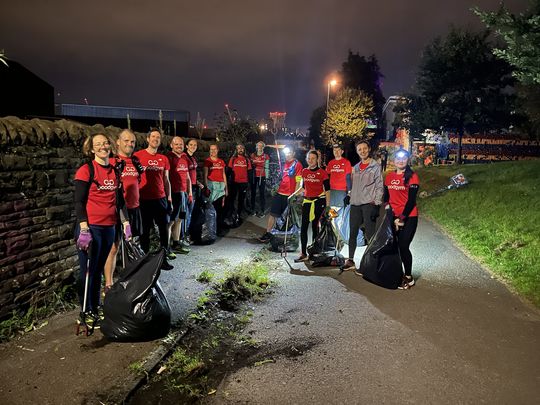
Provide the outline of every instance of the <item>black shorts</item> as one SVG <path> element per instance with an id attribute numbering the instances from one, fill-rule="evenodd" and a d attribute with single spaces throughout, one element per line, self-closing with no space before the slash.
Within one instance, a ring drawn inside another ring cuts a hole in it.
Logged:
<path id="1" fill-rule="evenodd" d="M 288 204 L 288 196 L 286 196 L 281 194 L 277 194 L 272 197 L 270 212 L 270 215 L 274 217 L 280 217 L 285 210 Z"/>
<path id="2" fill-rule="evenodd" d="M 184 219 L 186 215 L 187 209 L 187 192 L 180 192 L 171 194 L 172 200 L 172 213 L 170 216 L 170 222 L 174 221 L 177 219 Z"/>

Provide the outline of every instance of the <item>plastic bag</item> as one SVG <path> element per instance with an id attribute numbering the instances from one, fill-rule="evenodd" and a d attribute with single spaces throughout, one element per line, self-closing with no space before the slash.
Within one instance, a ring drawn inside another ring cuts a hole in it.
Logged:
<path id="1" fill-rule="evenodd" d="M 348 245 L 349 241 L 350 231 L 350 205 L 345 206 L 345 207 L 338 210 L 338 217 L 334 219 L 335 226 L 339 231 L 341 239 L 344 243 Z M 359 230 L 357 238 L 357 246 L 363 246 L 366 244 L 362 230 Z"/>
<path id="2" fill-rule="evenodd" d="M 196 244 L 208 245 L 214 243 L 217 237 L 217 216 L 216 211 L 212 203 L 207 198 L 201 198 L 197 200 L 192 212 L 192 214 L 189 231 L 191 236 L 192 241 Z"/>
<path id="3" fill-rule="evenodd" d="M 273 229 L 271 231 L 272 237 L 270 240 L 270 250 L 277 252 L 281 252 L 285 251 L 289 252 L 293 252 L 297 250 L 299 246 L 299 237 L 300 231 L 299 222 L 299 218 L 293 206 L 289 205 L 282 214 L 280 218 L 277 219 Z"/>
<path id="4" fill-rule="evenodd" d="M 167 300 L 158 282 L 161 265 L 164 259 L 165 252 L 163 250 L 156 254 L 150 254 L 129 263 L 119 280 L 114 284 L 105 296 L 104 305 L 104 320 L 101 326 L 101 331 L 109 340 L 118 341 L 132 341 L 136 342 L 154 340 L 166 336 L 170 330 L 171 318 L 171 311 Z"/>
<path id="5" fill-rule="evenodd" d="M 320 230 L 315 240 L 311 245 L 307 247 L 307 252 L 310 256 L 310 260 L 313 260 L 315 256 L 323 254 L 333 256 L 336 251 L 340 252 L 343 247 L 343 242 L 340 237 L 332 222 L 332 220 L 324 215 L 322 215 L 320 222 Z"/>
<path id="6" fill-rule="evenodd" d="M 364 253 L 360 263 L 359 270 L 365 279 L 385 288 L 392 289 L 396 289 L 401 283 L 403 275 L 402 265 L 399 253 L 398 245 L 393 227 L 393 214 L 391 209 L 387 209 L 385 213 L 385 217 L 371 240 Z"/>

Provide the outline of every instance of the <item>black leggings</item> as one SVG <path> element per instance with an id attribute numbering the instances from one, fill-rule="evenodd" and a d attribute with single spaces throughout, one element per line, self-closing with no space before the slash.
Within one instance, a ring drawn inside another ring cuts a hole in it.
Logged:
<path id="1" fill-rule="evenodd" d="M 304 255 L 307 253 L 307 237 L 308 227 L 311 222 L 312 228 L 312 241 L 316 241 L 315 240 L 318 234 L 319 228 L 318 226 L 320 217 L 324 210 L 326 203 L 325 197 L 316 200 L 314 204 L 315 204 L 315 217 L 313 221 L 310 221 L 309 220 L 309 216 L 311 205 L 311 203 L 304 203 L 302 206 L 301 238 L 301 250 Z"/>
<path id="2" fill-rule="evenodd" d="M 406 276 L 411 276 L 412 270 L 412 255 L 410 251 L 409 247 L 414 237 L 417 227 L 418 221 L 418 217 L 409 217 L 404 220 L 405 224 L 397 233 L 397 237 L 401 260 L 403 264 Z"/>
<path id="3" fill-rule="evenodd" d="M 216 211 L 216 218 L 217 232 L 219 232 L 223 231 L 224 227 L 225 212 L 226 200 L 225 196 L 222 196 L 216 200 L 212 203 Z"/>
<path id="4" fill-rule="evenodd" d="M 260 209 L 263 214 L 265 211 L 265 199 L 266 181 L 266 177 L 254 177 L 251 183 L 251 208 L 255 213 L 256 201 L 256 194 L 258 189 L 259 197 Z"/>
<path id="5" fill-rule="evenodd" d="M 237 208 L 237 214 L 240 215 L 245 209 L 245 202 L 248 184 L 246 183 L 236 183 L 232 182 L 230 190 L 231 192 L 229 202 L 230 206 L 228 210 L 231 214 L 234 208 L 235 200 L 238 199 Z"/>
<path id="6" fill-rule="evenodd" d="M 350 223 L 349 246 L 349 258 L 353 261 L 357 244 L 357 240 L 359 229 L 363 227 L 364 237 L 367 245 L 375 233 L 376 229 L 376 224 L 380 209 L 380 206 L 372 204 L 363 204 L 358 206 L 354 205 L 351 205 L 349 223 Z"/>

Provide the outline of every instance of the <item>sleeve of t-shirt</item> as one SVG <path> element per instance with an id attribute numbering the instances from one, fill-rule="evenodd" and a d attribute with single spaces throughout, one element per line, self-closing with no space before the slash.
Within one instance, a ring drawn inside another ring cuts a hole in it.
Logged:
<path id="1" fill-rule="evenodd" d="M 212 163 L 208 160 L 210 159 L 206 159 L 204 162 L 204 167 L 210 168 L 211 166 L 212 168 Z"/>
<path id="2" fill-rule="evenodd" d="M 84 164 L 78 169 L 75 175 L 75 180 L 80 180 L 85 182 L 89 182 L 90 178 L 90 176 L 89 169 L 87 164 Z"/>
<path id="3" fill-rule="evenodd" d="M 346 161 L 345 164 L 345 174 L 349 174 L 352 173 L 352 167 L 350 162 L 348 161 Z"/>
<path id="4" fill-rule="evenodd" d="M 419 185 L 419 178 L 417 174 L 415 173 L 413 173 L 409 181 L 410 186 L 411 185 L 414 184 Z"/>
<path id="5" fill-rule="evenodd" d="M 252 168 L 252 164 L 250 159 L 246 159 L 247 161 L 248 170 L 251 170 Z"/>
<path id="6" fill-rule="evenodd" d="M 323 175 L 322 179 L 324 180 L 329 179 L 329 177 L 328 173 L 324 170 L 322 171 Z"/>
<path id="7" fill-rule="evenodd" d="M 229 168 L 233 168 L 233 158 L 230 158 L 228 165 Z"/>
<path id="8" fill-rule="evenodd" d="M 167 170 L 169 170 L 170 172 L 171 165 L 169 161 L 169 159 L 165 159 L 165 165 L 164 169 Z"/>
<path id="9" fill-rule="evenodd" d="M 302 164 L 298 161 L 297 161 L 295 170 L 295 174 L 298 175 L 300 174 L 303 169 L 303 168 Z"/>
<path id="10" fill-rule="evenodd" d="M 326 170 L 325 168 L 327 174 L 330 175 L 331 173 L 330 163 L 326 168 Z"/>

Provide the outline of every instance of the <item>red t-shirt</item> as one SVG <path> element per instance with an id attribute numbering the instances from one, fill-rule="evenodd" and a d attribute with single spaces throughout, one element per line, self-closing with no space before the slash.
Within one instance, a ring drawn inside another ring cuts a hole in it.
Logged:
<path id="1" fill-rule="evenodd" d="M 207 158 L 204 162 L 204 167 L 208 167 L 208 180 L 218 182 L 224 182 L 224 168 L 226 167 L 225 163 L 222 159 L 218 158 L 215 160 L 210 159 L 212 158 Z"/>
<path id="2" fill-rule="evenodd" d="M 121 175 L 121 179 L 123 184 L 124 192 L 124 197 L 127 209 L 133 209 L 139 207 L 139 200 L 140 196 L 139 191 L 139 174 L 137 170 L 133 164 L 131 157 L 117 156 L 117 160 L 122 160 L 126 163 L 123 171 Z"/>
<path id="3" fill-rule="evenodd" d="M 189 175 L 189 168 L 188 170 L 189 163 L 185 153 L 182 153 L 179 157 L 171 151 L 166 155 L 169 160 L 170 166 L 171 167 L 169 175 L 171 186 L 171 192 L 177 193 L 180 192 L 187 192 L 187 178 Z"/>
<path id="4" fill-rule="evenodd" d="M 278 189 L 278 193 L 284 195 L 288 196 L 292 194 L 296 189 L 296 177 L 301 175 L 301 172 L 303 168 L 301 163 L 295 159 L 285 162 L 282 172 L 282 179 L 280 185 Z"/>
<path id="5" fill-rule="evenodd" d="M 251 159 L 253 166 L 255 170 L 255 176 L 258 177 L 266 177 L 265 169 L 266 161 L 269 161 L 270 159 L 268 155 L 264 153 L 260 156 L 255 153 L 251 153 Z"/>
<path id="6" fill-rule="evenodd" d="M 111 165 L 106 166 L 102 166 L 94 160 L 92 162 L 94 169 L 94 180 L 90 186 L 88 198 L 86 205 L 86 211 L 89 225 L 111 226 L 116 224 L 117 220 L 116 191 L 119 186 L 117 183 L 116 173 Z M 77 171 L 75 175 L 75 180 L 80 180 L 88 183 L 90 179 L 90 173 L 88 165 L 84 164 Z"/>
<path id="7" fill-rule="evenodd" d="M 308 168 L 304 168 L 302 172 L 304 195 L 307 198 L 314 198 L 320 196 L 324 191 L 324 180 L 329 179 L 327 172 L 321 168 L 317 168 L 316 170 L 312 170 Z"/>
<path id="8" fill-rule="evenodd" d="M 198 164 L 196 159 L 195 156 L 190 156 L 187 152 L 186 154 L 186 158 L 188 162 L 188 167 L 190 178 L 193 186 L 197 183 L 197 170 Z"/>
<path id="9" fill-rule="evenodd" d="M 248 183 L 248 170 L 252 170 L 251 162 L 244 156 L 237 156 L 231 158 L 228 165 L 234 172 L 234 183 Z"/>
<path id="10" fill-rule="evenodd" d="M 408 199 L 409 185 L 414 184 L 419 185 L 419 179 L 416 173 L 413 173 L 407 185 L 404 184 L 404 174 L 398 174 L 394 171 L 387 174 L 384 184 L 387 186 L 389 193 L 389 201 L 395 216 L 401 215 L 404 209 Z M 408 216 L 414 217 L 418 216 L 418 211 L 416 205 Z"/>
<path id="11" fill-rule="evenodd" d="M 349 160 L 342 158 L 338 160 L 334 159 L 329 162 L 326 168 L 328 174 L 330 179 L 330 188 L 333 190 L 341 190 L 346 191 L 347 187 L 346 176 L 352 172 L 352 168 Z"/>
<path id="12" fill-rule="evenodd" d="M 142 175 L 142 179 L 140 185 L 140 198 L 144 200 L 158 199 L 166 197 L 165 188 L 165 171 L 169 171 L 170 169 L 169 161 L 166 156 L 158 153 L 154 154 L 150 154 L 145 148 L 135 153 L 145 170 Z"/>

